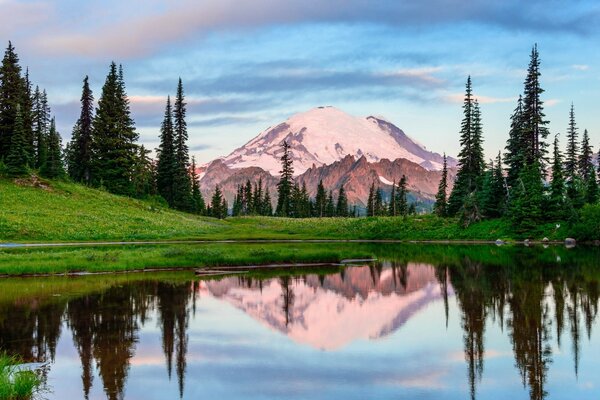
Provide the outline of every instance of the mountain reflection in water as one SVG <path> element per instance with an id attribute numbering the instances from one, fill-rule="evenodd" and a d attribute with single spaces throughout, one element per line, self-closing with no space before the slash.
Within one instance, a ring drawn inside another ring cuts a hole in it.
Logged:
<path id="1" fill-rule="evenodd" d="M 578 398 L 597 398 L 599 389 L 588 378 L 597 366 L 600 344 L 593 334 L 597 321 L 600 275 L 589 262 L 560 267 L 543 261 L 522 269 L 523 258 L 516 258 L 499 266 L 463 257 L 453 261 L 433 265 L 420 262 L 386 261 L 372 265 L 303 275 L 239 276 L 197 281 L 188 274 L 81 278 L 11 279 L 0 282 L 0 350 L 21 355 L 26 361 L 49 362 L 48 382 L 53 391 L 48 398 L 274 398 L 283 397 L 345 398 L 414 396 L 462 398 L 526 397 L 541 400 L 554 391 L 559 397 L 567 392 Z M 305 384 L 316 379 L 333 382 L 315 394 L 316 387 Z M 260 388 L 254 387 L 255 373 L 270 374 Z M 291 370 L 295 379 L 306 379 L 303 384 L 284 384 Z M 411 365 L 399 366 L 399 360 L 411 360 Z M 311 368 L 324 375 L 315 377 Z M 502 383 L 494 384 L 495 374 Z M 580 351 L 585 343 L 589 352 Z M 486 343 L 494 346 L 486 352 Z"/>

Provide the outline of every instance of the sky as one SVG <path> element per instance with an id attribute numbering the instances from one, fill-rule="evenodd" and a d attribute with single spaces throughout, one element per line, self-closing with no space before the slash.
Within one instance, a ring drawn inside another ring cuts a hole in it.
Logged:
<path id="1" fill-rule="evenodd" d="M 537 42 L 541 58 L 543 98 L 552 136 L 559 133 L 564 143 L 570 105 L 574 103 L 578 127 L 588 129 L 595 149 L 600 146 L 600 110 L 597 102 L 600 92 L 600 2 L 593 0 L 562 1 L 550 0 L 419 0 L 255 0 L 251 1 L 215 0 L 55 0 L 0 0 L 0 38 L 6 43 L 11 40 L 34 83 L 46 89 L 64 141 L 68 140 L 78 114 L 82 80 L 87 74 L 97 99 L 112 60 L 122 65 L 140 141 L 153 150 L 158 144 L 159 130 L 167 95 L 174 96 L 179 76 L 183 81 L 188 103 L 189 145 L 200 164 L 230 153 L 268 127 L 276 125 L 292 115 L 321 105 L 333 105 L 355 116 L 384 116 L 432 151 L 458 154 L 462 96 L 467 75 L 472 75 L 474 90 L 481 102 L 486 155 L 493 158 L 506 144 L 510 115 L 522 89 L 532 46 Z"/>

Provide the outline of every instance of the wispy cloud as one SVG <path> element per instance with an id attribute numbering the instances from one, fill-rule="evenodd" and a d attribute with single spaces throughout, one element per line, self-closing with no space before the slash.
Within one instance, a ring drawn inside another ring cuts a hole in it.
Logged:
<path id="1" fill-rule="evenodd" d="M 576 64 L 572 65 L 572 68 L 579 71 L 586 71 L 590 69 L 590 66 L 585 64 Z"/>
<path id="2" fill-rule="evenodd" d="M 563 5 L 557 0 L 532 0 L 525 3 L 515 0 L 496 2 L 481 0 L 462 2 L 451 0 L 432 0 L 415 2 L 403 1 L 383 1 L 375 3 L 362 0 L 332 0 L 328 1 L 312 0 L 258 0 L 250 1 L 222 0 L 208 0 L 202 1 L 184 0 L 165 3 L 160 7 L 140 6 L 135 14 L 124 20 L 110 21 L 105 20 L 95 25 L 61 30 L 58 20 L 42 35 L 37 36 L 34 42 L 39 49 L 53 53 L 70 54 L 93 57 L 136 57 L 151 54 L 173 42 L 201 37 L 209 32 L 222 31 L 236 31 L 283 24 L 322 23 L 375 23 L 407 28 L 462 23 L 472 23 L 524 31 L 554 31 L 589 35 L 600 20 L 599 10 L 589 7 L 573 7 L 567 12 L 557 12 Z M 82 8 L 86 6 L 74 3 L 74 7 Z M 120 6 L 111 1 L 110 5 L 114 7 Z M 554 3 L 555 7 L 547 3 Z"/>
<path id="3" fill-rule="evenodd" d="M 496 97 L 479 95 L 475 95 L 474 98 L 481 104 L 509 103 L 516 102 L 518 97 Z M 464 93 L 452 93 L 454 94 L 449 94 L 442 97 L 445 102 L 456 104 L 462 103 L 464 100 Z"/>

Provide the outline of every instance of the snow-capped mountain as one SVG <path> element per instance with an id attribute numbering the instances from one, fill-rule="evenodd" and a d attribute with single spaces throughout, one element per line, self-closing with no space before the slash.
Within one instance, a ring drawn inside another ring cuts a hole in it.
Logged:
<path id="1" fill-rule="evenodd" d="M 280 169 L 281 143 L 285 140 L 290 144 L 295 174 L 300 175 L 313 166 L 329 165 L 350 155 L 358 159 L 364 156 L 367 162 L 377 162 L 383 159 L 394 160 L 402 158 L 417 164 L 428 170 L 439 170 L 442 166 L 442 156 L 426 149 L 408 136 L 400 129 L 386 119 L 371 116 L 364 118 L 352 116 L 334 107 L 329 106 L 316 108 L 295 115 L 277 126 L 268 128 L 243 146 L 222 159 L 225 165 L 230 168 L 258 167 L 276 176 Z M 456 160 L 449 158 L 448 163 L 450 167 L 456 166 Z"/>

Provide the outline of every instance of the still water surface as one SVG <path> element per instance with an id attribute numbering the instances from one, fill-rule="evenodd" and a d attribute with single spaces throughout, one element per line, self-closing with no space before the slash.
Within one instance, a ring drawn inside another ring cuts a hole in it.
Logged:
<path id="1" fill-rule="evenodd" d="M 469 399 L 596 399 L 600 397 L 600 340 L 597 314 L 600 291 L 600 254 L 597 249 L 566 250 L 561 248 L 518 249 L 433 247 L 411 248 L 380 246 L 378 262 L 362 266 L 322 268 L 294 273 L 283 271 L 198 280 L 192 273 L 140 274 L 70 278 L 14 279 L 0 281 L 0 349 L 22 355 L 27 361 L 47 362 L 48 399 L 307 399 Z"/>

